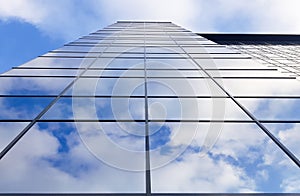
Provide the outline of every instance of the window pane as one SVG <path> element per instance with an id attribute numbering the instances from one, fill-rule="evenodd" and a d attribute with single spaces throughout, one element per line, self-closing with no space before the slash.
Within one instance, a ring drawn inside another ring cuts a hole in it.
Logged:
<path id="1" fill-rule="evenodd" d="M 105 47 L 92 47 L 76 46 L 65 46 L 56 50 L 53 51 L 69 51 L 84 52 L 100 52 L 105 51 L 103 50 L 107 48 Z"/>
<path id="2" fill-rule="evenodd" d="M 148 79 L 147 87 L 148 89 L 148 95 L 177 96 L 184 96 L 182 95 L 189 96 L 225 96 L 224 92 L 222 92 L 220 88 L 213 82 L 209 79 L 179 79 L 173 80 L 175 79 L 169 79 L 157 78 L 155 79 Z"/>
<path id="3" fill-rule="evenodd" d="M 35 118 L 45 107 L 49 105 L 49 103 L 54 99 L 52 98 L 37 98 L 19 97 L 15 98 L 11 97 L 6 98 L 2 97 L 1 99 L 0 97 L 0 119 L 9 119 L 30 120 Z"/>
<path id="4" fill-rule="evenodd" d="M 149 119 L 154 120 L 251 120 L 231 99 L 218 98 L 212 99 L 201 98 L 197 99 L 185 98 L 178 99 L 172 98 L 164 98 L 162 99 L 157 98 L 153 99 L 149 99 Z"/>
<path id="5" fill-rule="evenodd" d="M 300 138 L 299 129 L 300 128 L 298 123 L 265 123 L 264 126 L 266 126 L 276 138 L 284 144 L 299 160 L 300 157 L 300 153 L 299 142 Z"/>
<path id="6" fill-rule="evenodd" d="M 41 78 L 37 77 L 29 78 L 31 77 L 26 78 L 18 77 L 10 77 L 6 78 L 2 77 L 1 79 L 0 77 L 0 94 L 5 95 L 3 94 L 14 95 L 58 95 L 70 82 L 71 84 L 72 79 L 67 78 L 51 78 L 51 85 L 49 85 L 49 78 Z"/>
<path id="7" fill-rule="evenodd" d="M 123 47 L 119 46 L 114 46 L 116 47 L 108 47 L 105 51 L 105 52 L 109 52 L 120 53 L 120 54 L 124 52 L 140 52 L 144 53 L 144 48 L 142 47 L 133 47 L 121 46 Z"/>
<path id="8" fill-rule="evenodd" d="M 211 47 L 213 48 L 207 47 L 193 47 L 183 46 L 184 50 L 188 53 L 204 53 L 202 52 L 209 53 L 231 53 L 236 51 L 228 49 L 225 47 Z"/>
<path id="9" fill-rule="evenodd" d="M 136 58 L 143 59 L 144 57 L 144 53 L 127 53 L 131 51 L 125 51 L 127 52 L 117 53 L 104 53 L 100 56 L 104 58 L 110 57 L 108 58 L 131 58 L 129 59 L 134 58 L 132 59 Z"/>
<path id="10" fill-rule="evenodd" d="M 130 70 L 89 70 L 84 73 L 83 76 L 104 77 L 110 76 L 123 77 L 144 77 L 144 70 L 132 70 L 128 69 Z"/>
<path id="11" fill-rule="evenodd" d="M 193 63 L 190 59 L 161 59 L 157 60 L 153 59 L 149 59 L 148 61 L 147 59 L 147 68 L 150 69 L 199 69 L 199 67 Z"/>
<path id="12" fill-rule="evenodd" d="M 96 119 L 105 120 L 142 120 L 145 118 L 144 111 L 145 104 L 143 98 L 139 99 L 140 98 L 111 98 L 113 99 L 105 98 L 61 98 L 58 102 L 53 105 L 49 110 L 41 119 L 60 119 L 65 120 L 69 119 L 88 120 L 98 120 Z"/>
<path id="13" fill-rule="evenodd" d="M 126 96 L 133 95 L 144 95 L 144 79 L 142 78 L 80 78 L 66 94 L 69 95 L 84 95 L 93 96 L 97 95 L 101 96 L 105 95 L 110 96 L 117 96 L 122 95 Z"/>
<path id="14" fill-rule="evenodd" d="M 230 58 L 239 58 L 248 57 L 247 55 L 237 54 L 231 54 L 233 53 L 227 54 L 213 54 L 205 53 L 203 54 L 190 54 L 191 56 L 192 57 L 196 59 L 199 58 L 225 58 L 223 59 Z"/>
<path id="15" fill-rule="evenodd" d="M 151 164 L 153 169 L 151 170 L 152 188 L 152 192 L 157 193 L 228 193 L 253 192 L 294 192 L 286 186 L 292 186 L 293 183 L 299 180 L 300 170 L 255 124 L 224 124 L 221 131 L 211 129 L 212 124 L 205 124 L 191 125 L 189 130 L 185 123 L 177 124 L 162 124 L 160 130 L 157 126 L 153 126 L 162 139 L 158 140 L 155 134 L 150 145 L 155 147 L 151 152 Z M 213 131 L 217 131 L 216 135 L 210 135 Z M 179 148 L 184 151 L 183 155 L 179 152 Z M 207 146 L 214 139 L 215 139 L 211 146 Z"/>
<path id="16" fill-rule="evenodd" d="M 262 69 L 266 68 L 266 67 L 259 63 L 250 59 L 195 59 L 202 67 L 206 69 L 213 68 L 235 68 L 252 69 Z"/>
<path id="17" fill-rule="evenodd" d="M 147 70 L 147 76 L 150 77 L 207 77 L 207 76 L 203 71 L 199 70 L 180 70 Z"/>
<path id="18" fill-rule="evenodd" d="M 100 53 L 73 53 L 67 52 L 63 53 L 63 52 L 58 53 L 52 52 L 48 52 L 50 53 L 47 53 L 41 56 L 44 58 L 45 56 L 46 58 L 49 57 L 54 58 L 52 57 L 65 58 L 71 57 L 78 58 L 96 58 L 100 56 L 102 54 Z"/>
<path id="19" fill-rule="evenodd" d="M 55 58 L 45 57 L 41 57 L 39 58 L 33 59 L 33 60 L 20 66 L 21 67 L 39 67 L 58 68 L 77 68 L 81 67 L 83 68 L 88 66 L 95 60 L 91 58 L 87 59 L 75 58 Z"/>
<path id="20" fill-rule="evenodd" d="M 243 99 L 245 98 L 237 100 L 243 105 L 253 114 L 260 120 L 299 120 L 300 122 L 300 99 L 262 99 L 264 98 L 256 99 Z"/>
<path id="21" fill-rule="evenodd" d="M 222 81 L 225 89 L 234 95 L 248 95 L 252 96 L 257 95 L 300 95 L 300 85 L 299 81 L 292 79 L 255 79 L 256 80 L 250 79 L 223 79 Z"/>
<path id="22" fill-rule="evenodd" d="M 21 141 L 1 160 L 0 164 L 1 178 L 0 182 L 1 192 L 8 193 L 65 193 L 117 193 L 122 192 L 129 193 L 140 192 L 145 192 L 143 152 L 131 153 L 130 149 L 123 150 L 124 147 L 121 143 L 135 145 L 130 148 L 143 149 L 143 140 L 139 142 L 139 138 L 126 137 L 126 132 L 123 131 L 123 135 L 116 136 L 115 140 L 119 139 L 121 142 L 118 141 L 119 146 L 106 137 L 109 135 L 102 131 L 107 128 L 112 132 L 117 129 L 111 125 L 106 125 L 101 128 L 102 125 L 91 123 L 81 123 L 76 125 L 72 123 L 39 123 L 31 128 Z M 110 149 L 109 154 L 102 154 L 96 149 Z M 92 137 L 88 137 L 86 133 L 92 134 Z M 130 170 L 134 168 L 137 171 Z M 125 152 L 120 154 L 122 150 Z"/>
<path id="23" fill-rule="evenodd" d="M 9 71 L 2 75 L 8 75 L 33 76 L 76 76 L 80 74 L 83 70 L 75 70 L 57 69 L 14 69 Z"/>
<path id="24" fill-rule="evenodd" d="M 93 68 L 144 68 L 144 63 L 143 59 L 134 59 L 116 58 L 100 58 L 90 67 Z"/>
<path id="25" fill-rule="evenodd" d="M 275 70 L 263 70 L 259 71 L 253 70 L 247 70 L 243 71 L 237 70 L 232 71 L 230 70 L 222 71 L 224 70 L 212 71 L 209 70 L 207 71 L 211 76 L 216 77 L 246 77 L 244 78 L 251 77 L 286 77 L 290 76 L 287 74 L 283 74 Z"/>
<path id="26" fill-rule="evenodd" d="M 179 53 L 183 53 L 183 50 L 179 47 L 166 48 L 160 47 L 146 47 L 146 53 L 176 53 L 174 54 Z M 149 55 L 147 54 L 146 54 L 147 56 Z"/>
<path id="27" fill-rule="evenodd" d="M 19 123 L 5 122 L 1 122 L 0 125 L 0 151 L 1 151 L 17 136 L 28 124 L 29 123 L 25 123 L 17 122 Z"/>

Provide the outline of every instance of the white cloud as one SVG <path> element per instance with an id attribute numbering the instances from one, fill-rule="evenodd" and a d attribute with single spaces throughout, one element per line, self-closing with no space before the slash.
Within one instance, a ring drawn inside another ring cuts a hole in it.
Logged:
<path id="1" fill-rule="evenodd" d="M 227 163 L 223 161 L 216 161 L 209 157 L 208 156 L 202 157 L 197 156 L 197 154 L 191 154 L 187 153 L 183 156 L 184 160 L 179 162 L 173 162 L 165 167 L 152 171 L 152 180 L 153 184 L 152 187 L 154 192 L 212 192 L 216 193 L 233 192 L 246 192 L 255 189 L 255 185 L 252 179 L 248 178 L 245 173 L 242 169 L 231 164 Z"/>
<path id="2" fill-rule="evenodd" d="M 192 30 L 200 32 L 207 31 L 219 31 L 248 32 L 281 33 L 299 33 L 300 29 L 300 25 L 298 22 L 300 15 L 298 9 L 300 2 L 296 0 L 289 0 L 285 1 L 277 0 L 254 0 L 250 1 L 246 0 L 227 0 L 229 1 L 216 0 L 212 1 L 202 1 L 198 3 L 202 8 L 198 13 L 198 21 L 196 24 L 195 22 Z"/>
<path id="3" fill-rule="evenodd" d="M 88 1 L 87 5 L 80 4 L 80 1 L 64 0 L 55 2 L 51 1 L 35 0 L 14 0 L 12 1 L 0 0 L 0 19 L 7 21 L 11 19 L 15 19 L 23 21 L 31 24 L 38 28 L 42 32 L 55 38 L 71 39 L 84 33 L 89 33 L 86 31 L 96 30 L 96 28 L 102 27 L 99 21 L 100 21 L 101 17 L 91 11 L 92 6 Z"/>
<path id="4" fill-rule="evenodd" d="M 23 130 L 23 128 L 29 123 L 0 123 L 0 151 L 1 151 L 15 138 L 17 134 Z M 1 111 L 3 111 L 2 109 Z"/>
<path id="5" fill-rule="evenodd" d="M 44 20 L 46 16 L 46 13 L 45 6 L 44 9 L 40 9 L 44 6 L 41 4 L 41 1 L 25 1 L 19 0 L 9 1 L 1 0 L 0 3 L 0 15 L 3 19 L 16 18 L 21 19 L 27 22 L 32 23 L 40 23 Z"/>
<path id="6" fill-rule="evenodd" d="M 188 24 L 192 21 L 196 19 L 195 17 L 197 14 L 198 10 L 197 6 L 193 6 L 198 2 L 194 0 L 167 0 L 163 1 L 157 0 L 150 1 L 144 0 L 138 0 L 140 1 L 132 0 L 125 1 L 119 0 L 113 0 L 111 1 L 103 1 L 101 6 L 105 7 L 103 16 L 104 15 L 106 19 L 113 20 L 149 20 L 172 21 L 179 24 Z"/>
<path id="7" fill-rule="evenodd" d="M 299 159 L 300 154 L 299 143 L 300 138 L 299 133 L 300 124 L 296 124 L 293 128 L 284 130 L 285 129 L 280 130 L 278 134 L 278 138 L 290 148 L 293 152 Z"/>
<path id="8" fill-rule="evenodd" d="M 118 20 L 167 20 L 183 26 L 196 32 L 223 31 L 237 31 L 295 33 L 299 33 L 300 27 L 298 20 L 300 16 L 298 9 L 300 2 L 296 0 L 289 0 L 285 1 L 275 0 L 255 0 L 251 1 L 243 0 L 232 0 L 226 1 L 214 0 L 210 1 L 182 0 L 167 0 L 163 1 L 155 0 L 150 1 L 144 0 L 129 0 L 125 1 L 119 0 L 104 1 L 100 0 L 79 1 L 75 0 L 62 0 L 57 2 L 37 0 L 14 0 L 8 1 L 4 0 L 0 0 L 0 20 L 5 20 L 16 19 L 30 23 L 34 25 L 43 32 L 54 37 L 61 37 L 65 39 L 73 39 L 80 35 L 86 34 L 101 28 Z"/>
<path id="9" fill-rule="evenodd" d="M 288 178 L 284 180 L 283 181 L 281 185 L 280 185 L 286 192 L 293 193 L 299 193 L 300 189 L 299 184 L 300 184 L 300 180 L 295 177 L 290 177 L 292 178 Z"/>

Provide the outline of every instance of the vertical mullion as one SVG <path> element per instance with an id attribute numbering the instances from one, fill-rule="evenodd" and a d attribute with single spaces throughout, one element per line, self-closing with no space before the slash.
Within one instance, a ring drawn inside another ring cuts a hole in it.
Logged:
<path id="1" fill-rule="evenodd" d="M 148 105 L 148 101 L 147 82 L 147 74 L 146 55 L 146 39 L 145 22 L 144 24 L 144 81 L 145 99 L 145 152 L 146 164 L 145 162 L 146 169 L 145 167 L 146 173 L 146 193 L 147 195 L 151 195 L 151 180 L 150 161 L 150 150 L 149 131 L 149 120 Z"/>

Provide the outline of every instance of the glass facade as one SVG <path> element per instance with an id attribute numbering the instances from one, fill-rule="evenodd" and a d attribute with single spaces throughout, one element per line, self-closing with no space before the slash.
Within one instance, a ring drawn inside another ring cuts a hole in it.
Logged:
<path id="1" fill-rule="evenodd" d="M 60 193 L 139 194 L 143 195 L 160 194 L 229 193 L 300 193 L 300 161 L 299 140 L 300 115 L 299 111 L 300 89 L 297 70 L 283 72 L 279 66 L 270 66 L 252 59 L 257 54 L 251 50 L 264 50 L 264 47 L 245 48 L 231 47 L 218 44 L 170 22 L 146 22 L 120 21 L 105 28 L 78 39 L 0 75 L 0 175 L 0 193 Z M 291 56 L 295 65 L 299 63 L 296 51 L 298 47 L 290 46 L 297 56 Z M 279 57 L 269 55 L 268 59 L 277 61 Z M 274 55 L 285 55 L 284 47 L 281 54 L 273 50 Z"/>
<path id="2" fill-rule="evenodd" d="M 283 73 L 290 73 L 291 76 L 299 77 L 300 71 L 299 65 L 300 61 L 300 57 L 299 52 L 300 46 L 295 44 L 289 43 L 289 45 L 283 45 L 283 43 L 280 44 L 282 45 L 276 44 L 277 45 L 268 44 L 260 45 L 262 44 L 257 45 L 257 44 L 238 45 L 234 45 L 230 44 L 229 47 L 233 49 L 237 50 L 243 53 L 246 53 L 253 57 L 257 61 L 269 67 L 273 67 L 279 70 Z"/>

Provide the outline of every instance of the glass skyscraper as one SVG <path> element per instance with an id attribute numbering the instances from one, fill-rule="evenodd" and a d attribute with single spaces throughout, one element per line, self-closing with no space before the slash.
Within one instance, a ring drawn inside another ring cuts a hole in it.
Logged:
<path id="1" fill-rule="evenodd" d="M 0 75 L 0 193 L 98 193 L 150 195 L 156 194 L 233 193 L 279 193 L 284 192 L 291 193 L 300 192 L 299 146 L 300 110 L 299 54 L 297 45 L 283 46 L 228 43 L 219 44 L 170 22 L 152 22 L 120 21 L 105 28 L 78 39 Z M 285 61 L 292 60 L 293 65 Z M 271 60 L 278 62 L 276 66 Z"/>

